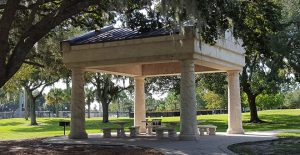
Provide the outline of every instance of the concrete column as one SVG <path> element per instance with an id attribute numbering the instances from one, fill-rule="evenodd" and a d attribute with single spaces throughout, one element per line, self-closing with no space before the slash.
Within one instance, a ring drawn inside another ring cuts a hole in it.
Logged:
<path id="1" fill-rule="evenodd" d="M 195 84 L 195 72 L 194 70 L 195 66 L 193 60 L 185 60 L 181 62 L 181 78 L 180 93 L 181 97 L 180 114 L 180 134 L 179 138 L 182 140 L 197 140 L 199 137 L 199 133 L 197 129 L 197 118 L 196 110 L 197 106 L 196 105 Z"/>
<path id="2" fill-rule="evenodd" d="M 240 88 L 239 75 L 239 71 L 228 71 L 228 126 L 227 133 L 232 134 L 243 134 L 244 132 L 242 125 L 241 106 Z"/>
<path id="3" fill-rule="evenodd" d="M 146 124 L 147 123 L 141 122 L 146 120 L 146 116 L 145 99 L 145 92 L 144 81 L 144 77 L 140 76 L 142 77 L 136 77 L 134 78 L 135 82 L 134 90 L 135 92 L 134 112 L 134 125 L 136 126 L 140 126 L 139 131 L 140 132 L 145 133 L 146 131 Z"/>
<path id="4" fill-rule="evenodd" d="M 72 71 L 72 85 L 71 104 L 71 124 L 69 138 L 72 139 L 84 139 L 88 137 L 88 136 L 85 129 L 85 106 L 84 83 L 84 79 L 83 75 L 84 71 L 82 69 L 78 68 L 73 68 Z"/>

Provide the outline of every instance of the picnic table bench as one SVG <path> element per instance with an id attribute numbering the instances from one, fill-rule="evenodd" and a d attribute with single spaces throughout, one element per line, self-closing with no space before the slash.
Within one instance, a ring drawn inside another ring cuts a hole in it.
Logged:
<path id="1" fill-rule="evenodd" d="M 130 133 L 130 137 L 135 137 L 139 134 L 139 130 L 140 126 L 131 126 L 130 128 L 129 126 Z"/>
<path id="2" fill-rule="evenodd" d="M 124 129 L 124 127 L 104 127 L 106 128 L 102 128 L 103 132 L 103 137 L 106 138 L 110 138 L 111 136 L 111 132 L 112 130 L 116 130 L 117 132 L 117 137 L 126 137 Z"/>
<path id="3" fill-rule="evenodd" d="M 155 128 L 156 132 L 156 137 L 160 139 L 161 138 L 163 138 L 164 131 L 167 131 L 168 133 L 168 137 L 175 137 L 176 135 L 176 129 L 172 127 L 157 127 Z"/>
<path id="4" fill-rule="evenodd" d="M 112 137 L 111 134 L 111 132 L 115 130 L 117 133 L 117 137 L 126 137 L 126 136 L 125 132 L 124 127 L 104 127 L 106 128 L 102 128 L 103 132 L 103 136 L 104 138 L 108 138 Z M 129 126 L 130 133 L 130 137 L 136 137 L 139 133 L 139 126 L 131 126 L 130 128 Z"/>
<path id="5" fill-rule="evenodd" d="M 200 131 L 200 136 L 203 136 L 205 131 L 206 132 L 207 132 L 208 135 L 215 135 L 216 130 L 217 126 L 211 125 L 198 125 L 199 133 Z"/>

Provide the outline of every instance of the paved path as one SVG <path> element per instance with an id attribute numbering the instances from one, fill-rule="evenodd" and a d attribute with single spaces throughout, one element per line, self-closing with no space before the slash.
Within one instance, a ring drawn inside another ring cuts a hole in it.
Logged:
<path id="1" fill-rule="evenodd" d="M 144 146 L 154 148 L 159 150 L 169 155 L 199 155 L 203 154 L 212 155 L 228 155 L 235 154 L 226 148 L 232 144 L 244 142 L 256 141 L 271 140 L 276 139 L 275 134 L 282 132 L 298 132 L 295 130 L 282 130 L 280 131 L 275 131 L 253 132 L 248 132 L 243 135 L 234 135 L 228 134 L 221 132 L 217 132 L 215 136 L 209 136 L 207 135 L 199 137 L 201 138 L 197 141 L 179 141 L 177 138 L 173 139 L 169 139 L 167 138 L 159 140 L 152 136 L 142 136 L 135 138 L 108 138 L 104 139 L 101 134 L 93 134 L 89 135 L 89 139 L 81 140 L 70 140 L 66 137 L 54 137 L 46 139 L 44 142 L 51 143 L 77 144 L 88 144 L 111 145 L 133 145 Z"/>

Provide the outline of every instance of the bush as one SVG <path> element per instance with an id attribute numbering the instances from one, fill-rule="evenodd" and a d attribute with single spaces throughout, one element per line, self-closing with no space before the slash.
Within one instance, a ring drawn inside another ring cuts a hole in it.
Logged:
<path id="1" fill-rule="evenodd" d="M 285 99 L 284 107 L 285 106 L 287 108 L 300 108 L 300 89 L 296 90 L 290 93 L 286 94 Z"/>
<path id="2" fill-rule="evenodd" d="M 283 107 L 284 97 L 284 95 L 280 94 L 261 94 L 256 97 L 257 104 L 257 108 L 258 107 L 261 109 L 277 109 Z"/>

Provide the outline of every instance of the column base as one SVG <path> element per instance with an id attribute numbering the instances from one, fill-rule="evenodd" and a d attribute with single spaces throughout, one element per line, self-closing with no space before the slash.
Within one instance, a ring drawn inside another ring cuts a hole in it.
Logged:
<path id="1" fill-rule="evenodd" d="M 140 133 L 146 133 L 146 128 L 145 127 L 141 127 L 140 125 L 139 132 Z"/>
<path id="2" fill-rule="evenodd" d="M 244 134 L 244 130 L 242 129 L 227 129 L 227 134 Z"/>
<path id="3" fill-rule="evenodd" d="M 87 139 L 88 138 L 88 134 L 85 132 L 81 132 L 77 133 L 70 133 L 68 136 L 69 139 Z"/>
<path id="4" fill-rule="evenodd" d="M 186 134 L 180 134 L 179 136 L 179 140 L 186 141 L 195 141 L 199 140 L 200 137 L 199 134 L 188 135 Z"/>

